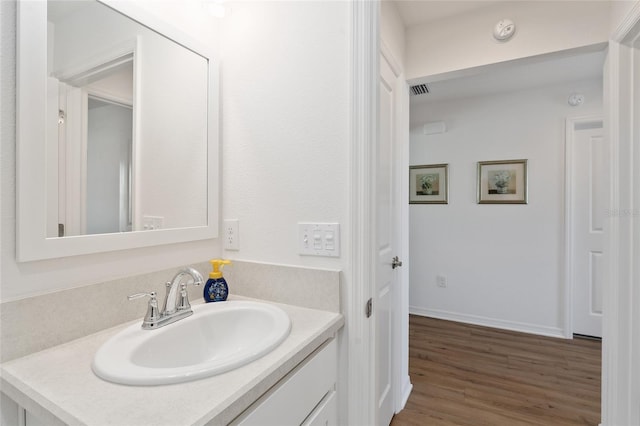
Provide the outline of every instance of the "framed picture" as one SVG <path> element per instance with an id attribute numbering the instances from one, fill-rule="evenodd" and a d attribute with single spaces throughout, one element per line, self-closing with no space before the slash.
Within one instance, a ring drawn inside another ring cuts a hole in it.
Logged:
<path id="1" fill-rule="evenodd" d="M 482 204 L 527 204 L 527 159 L 519 160 L 493 161 L 478 162 L 477 179 L 477 203 Z"/>
<path id="2" fill-rule="evenodd" d="M 409 177 L 410 194 L 409 199 L 409 204 L 448 204 L 448 164 L 437 164 L 435 165 L 424 165 L 410 166 Z"/>

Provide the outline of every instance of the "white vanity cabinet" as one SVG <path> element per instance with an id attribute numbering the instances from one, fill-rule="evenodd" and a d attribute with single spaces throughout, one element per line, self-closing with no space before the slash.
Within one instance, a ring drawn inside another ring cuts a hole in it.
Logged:
<path id="1" fill-rule="evenodd" d="M 336 336 L 344 323 L 343 317 L 338 313 L 279 304 L 292 321 L 292 332 L 279 346 L 269 353 L 247 365 L 219 375 L 154 389 L 143 386 L 122 386 L 107 382 L 96 376 L 90 368 L 97 350 L 112 336 L 122 329 L 117 327 L 97 333 L 21 358 L 0 364 L 0 426 L 53 426 L 69 424 L 159 426 L 158 418 L 164 425 L 250 425 L 269 426 L 305 425 L 326 426 L 338 424 L 336 387 L 338 354 Z M 180 398 L 181 410 L 175 410 L 176 397 Z M 42 365 L 54 367 L 42 374 Z"/>
<path id="2" fill-rule="evenodd" d="M 286 426 L 290 425 L 327 426 L 337 425 L 337 398 L 336 394 L 337 372 L 337 344 L 334 337 L 326 342 L 253 404 L 231 423 L 234 426 Z"/>
<path id="3" fill-rule="evenodd" d="M 331 338 L 323 344 L 284 377 L 274 386 L 250 406 L 230 424 L 234 426 L 287 426 L 292 425 L 317 426 L 336 426 L 338 422 L 336 385 L 337 381 L 337 344 L 335 338 Z M 20 407 L 8 398 L 4 398 L 3 409 L 4 413 L 2 426 L 49 426 L 53 424 Z M 13 412 L 17 414 L 13 420 L 7 417 L 8 412 Z M 219 424 L 215 419 L 211 424 Z"/>

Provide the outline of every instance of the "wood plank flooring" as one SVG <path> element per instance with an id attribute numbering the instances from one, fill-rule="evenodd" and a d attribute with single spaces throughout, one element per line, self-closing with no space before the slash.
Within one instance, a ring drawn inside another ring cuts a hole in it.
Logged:
<path id="1" fill-rule="evenodd" d="M 577 339 L 570 340 L 544 337 L 411 315 L 409 331 L 409 369 L 413 390 L 404 410 L 394 416 L 391 426 L 418 425 L 440 426 L 467 425 L 515 426 L 522 425 L 598 425 L 600 420 L 601 342 L 597 340 Z"/>

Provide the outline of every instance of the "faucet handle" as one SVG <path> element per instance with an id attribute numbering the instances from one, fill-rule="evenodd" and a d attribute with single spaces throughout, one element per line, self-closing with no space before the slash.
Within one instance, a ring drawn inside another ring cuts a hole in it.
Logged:
<path id="1" fill-rule="evenodd" d="M 141 293 L 135 294 L 128 296 L 128 300 L 132 300 L 144 297 L 150 297 L 146 314 L 143 321 L 143 328 L 151 328 L 156 324 L 160 317 L 160 313 L 158 307 L 156 292 L 150 292 L 148 293 Z"/>
<path id="2" fill-rule="evenodd" d="M 156 292 L 151 292 L 147 293 L 139 293 L 127 296 L 128 300 L 132 300 L 148 296 L 152 299 L 155 299 L 156 297 Z"/>
<path id="3" fill-rule="evenodd" d="M 188 299 L 188 296 L 186 288 L 187 284 L 183 283 L 182 283 L 179 297 L 179 301 L 177 306 L 177 310 L 180 311 L 187 310 L 191 309 L 190 303 Z"/>

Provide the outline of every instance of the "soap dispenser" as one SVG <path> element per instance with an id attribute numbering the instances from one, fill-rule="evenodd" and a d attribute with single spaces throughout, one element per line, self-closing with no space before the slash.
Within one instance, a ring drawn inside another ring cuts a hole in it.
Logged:
<path id="1" fill-rule="evenodd" d="M 228 285 L 222 274 L 222 268 L 226 265 L 231 264 L 232 261 L 220 259 L 214 259 L 210 261 L 213 271 L 209 274 L 209 278 L 205 286 L 203 295 L 205 302 L 212 302 L 225 301 L 228 296 Z"/>

